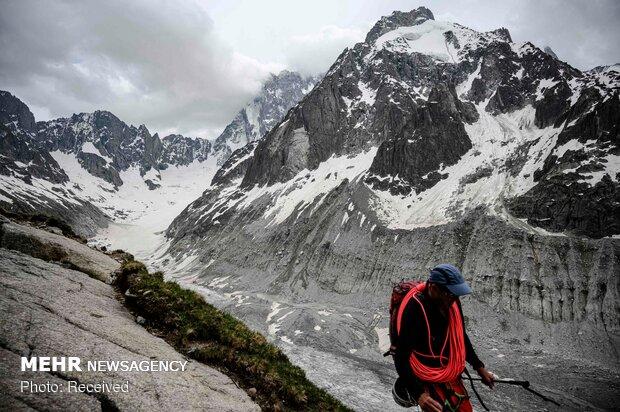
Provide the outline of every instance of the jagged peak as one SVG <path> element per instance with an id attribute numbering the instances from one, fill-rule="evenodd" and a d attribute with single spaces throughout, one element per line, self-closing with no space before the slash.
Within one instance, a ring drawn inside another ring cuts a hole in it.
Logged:
<path id="1" fill-rule="evenodd" d="M 301 76 L 298 72 L 287 69 L 284 69 L 282 70 L 276 74 L 272 73 L 272 76 L 276 78 L 287 77 L 292 76 L 297 77 L 301 77 Z"/>
<path id="2" fill-rule="evenodd" d="M 16 122 L 12 127 L 15 127 L 27 132 L 34 132 L 36 129 L 36 124 L 34 116 L 27 105 L 24 102 L 14 95 L 7 91 L 0 91 L 0 123 L 4 124 Z"/>
<path id="3" fill-rule="evenodd" d="M 65 120 L 70 121 L 75 123 L 80 122 L 90 122 L 93 117 L 97 114 L 97 112 L 91 113 L 83 112 L 79 112 L 81 113 L 73 113 L 70 117 L 66 118 L 60 118 L 52 120 L 51 122 L 56 122 L 60 121 L 61 123 Z"/>
<path id="4" fill-rule="evenodd" d="M 605 73 L 613 71 L 618 72 L 620 73 L 620 63 L 614 63 L 616 64 L 607 65 L 603 65 L 597 66 L 587 71 L 587 72 L 592 73 Z"/>
<path id="5" fill-rule="evenodd" d="M 368 33 L 364 42 L 369 43 L 373 42 L 382 35 L 398 27 L 411 26 L 416 25 L 428 20 L 434 20 L 434 15 L 427 7 L 419 7 L 408 12 L 394 11 L 391 15 L 382 17 L 373 27 Z"/>
<path id="6" fill-rule="evenodd" d="M 108 117 L 120 120 L 118 117 L 111 112 L 107 110 L 97 110 L 93 112 L 93 115 L 96 117 L 104 117 L 102 118 Z"/>
<path id="7" fill-rule="evenodd" d="M 19 100 L 21 103 L 21 100 L 14 95 L 8 91 L 2 90 L 0 90 L 0 97 L 11 98 Z"/>
<path id="8" fill-rule="evenodd" d="M 143 135 L 149 135 L 150 137 L 150 133 L 149 131 L 144 124 L 141 124 L 138 128 L 138 134 Z"/>
<path id="9" fill-rule="evenodd" d="M 506 42 L 513 43 L 512 38 L 508 29 L 504 27 L 500 27 L 500 28 L 490 31 L 489 33 L 494 35 L 498 37 L 502 40 Z"/>
<path id="10" fill-rule="evenodd" d="M 557 60 L 559 60 L 557 55 L 555 53 L 551 48 L 550 46 L 545 46 L 543 50 L 546 53 Z"/>
<path id="11" fill-rule="evenodd" d="M 263 84 L 262 89 L 264 90 L 275 85 L 278 85 L 281 81 L 285 81 L 289 80 L 302 82 L 315 81 L 321 75 L 313 76 L 306 76 L 296 71 L 285 69 L 277 73 L 271 73 L 267 80 Z"/>
<path id="12" fill-rule="evenodd" d="M 169 134 L 169 135 L 164 136 L 162 140 L 167 141 L 173 141 L 185 137 L 179 134 Z"/>

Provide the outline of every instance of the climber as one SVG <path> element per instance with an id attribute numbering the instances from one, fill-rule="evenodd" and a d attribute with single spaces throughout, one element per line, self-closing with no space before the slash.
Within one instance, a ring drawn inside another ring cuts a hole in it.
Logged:
<path id="1" fill-rule="evenodd" d="M 472 407 L 461 377 L 466 361 L 476 370 L 483 383 L 493 389 L 495 377 L 477 356 L 465 331 L 462 310 L 459 298 L 472 292 L 459 270 L 454 265 L 442 264 L 432 269 L 427 282 L 409 283 L 404 289 L 400 289 L 402 298 L 394 306 L 394 293 L 392 303 L 391 312 L 395 322 L 390 352 L 393 356 L 397 372 L 399 377 L 393 388 L 394 399 L 402 406 L 409 407 L 418 404 L 423 411 L 439 412 L 443 410 L 465 412 L 472 412 Z"/>

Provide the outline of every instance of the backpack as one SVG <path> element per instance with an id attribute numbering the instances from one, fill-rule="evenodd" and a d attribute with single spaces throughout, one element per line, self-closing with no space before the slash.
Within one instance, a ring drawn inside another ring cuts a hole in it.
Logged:
<path id="1" fill-rule="evenodd" d="M 390 346 L 389 350 L 384 353 L 383 356 L 395 355 L 397 346 L 398 331 L 397 330 L 397 318 L 400 306 L 403 300 L 409 291 L 423 282 L 418 280 L 404 280 L 404 279 L 394 286 L 392 292 L 390 301 L 389 312 L 390 316 L 389 323 L 389 328 Z"/>

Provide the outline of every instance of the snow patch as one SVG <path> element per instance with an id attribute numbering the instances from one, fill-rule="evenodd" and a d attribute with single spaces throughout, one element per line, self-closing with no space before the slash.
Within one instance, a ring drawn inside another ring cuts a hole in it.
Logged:
<path id="1" fill-rule="evenodd" d="M 270 186 L 255 186 L 236 201 L 235 206 L 241 209 L 251 207 L 254 201 L 262 196 L 269 195 L 273 198 L 270 206 L 264 213 L 264 218 L 269 219 L 267 226 L 284 222 L 295 211 L 314 203 L 314 208 L 318 207 L 324 200 L 324 196 L 338 186 L 345 179 L 352 181 L 360 177 L 368 170 L 377 151 L 376 147 L 353 156 L 332 156 L 320 164 L 318 168 L 313 170 L 304 169 L 291 179 L 286 182 L 274 184 Z M 222 197 L 224 203 L 228 197 Z M 233 188 L 230 193 L 235 192 Z M 324 178 L 329 175 L 329 179 Z"/>

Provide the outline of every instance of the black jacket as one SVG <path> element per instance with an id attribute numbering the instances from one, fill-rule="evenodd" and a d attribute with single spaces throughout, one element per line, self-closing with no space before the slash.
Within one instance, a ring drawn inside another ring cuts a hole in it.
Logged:
<path id="1" fill-rule="evenodd" d="M 399 376 L 405 383 L 410 395 L 417 400 L 424 390 L 424 382 L 414 375 L 410 365 L 410 355 L 413 350 L 424 353 L 428 353 L 428 336 L 426 322 L 420 304 L 411 298 L 405 307 L 401 321 L 401 327 L 397 342 L 397 348 L 394 358 L 396 369 Z M 448 319 L 444 317 L 436 306 L 431 304 L 422 292 L 416 296 L 421 302 L 428 317 L 431 333 L 431 343 L 434 353 L 438 355 L 445 340 L 448 329 Z M 465 331 L 465 327 L 463 323 L 464 336 L 467 361 L 475 370 L 484 365 L 477 356 Z M 423 358 L 419 359 L 427 365 L 435 367 L 439 366 L 439 362 Z M 461 303 L 457 301 L 458 307 L 462 314 Z M 449 350 L 447 346 L 445 355 L 449 356 Z"/>

